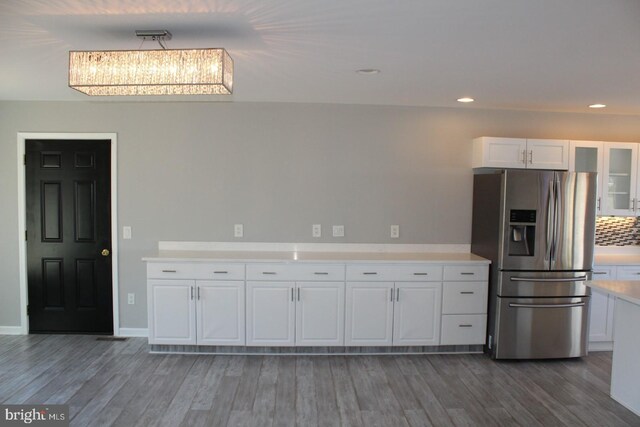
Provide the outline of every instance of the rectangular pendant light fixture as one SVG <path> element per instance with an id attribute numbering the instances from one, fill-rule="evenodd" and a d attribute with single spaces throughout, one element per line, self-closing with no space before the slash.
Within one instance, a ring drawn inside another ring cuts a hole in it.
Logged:
<path id="1" fill-rule="evenodd" d="M 208 49 L 176 49 L 113 51 L 69 51 L 69 87 L 91 96 L 150 95 L 210 95 L 231 94 L 233 90 L 233 61 L 226 50 L 221 48 Z"/>

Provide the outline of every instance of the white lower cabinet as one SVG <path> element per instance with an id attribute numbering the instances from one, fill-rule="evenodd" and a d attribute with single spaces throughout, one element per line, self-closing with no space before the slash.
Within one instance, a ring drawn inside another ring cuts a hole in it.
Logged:
<path id="1" fill-rule="evenodd" d="M 245 345 L 245 289 L 244 282 L 232 281 L 196 281 L 196 287 L 197 343 L 201 345 Z"/>
<path id="2" fill-rule="evenodd" d="M 295 342 L 295 303 L 294 299 L 295 283 L 283 282 L 247 282 L 246 286 L 247 292 L 247 338 L 246 345 L 251 346 L 293 346 Z"/>
<path id="3" fill-rule="evenodd" d="M 148 318 L 149 344 L 186 345 L 196 344 L 195 291 L 195 280 L 166 280 L 148 280 Z"/>
<path id="4" fill-rule="evenodd" d="M 248 281 L 247 286 L 247 346 L 344 346 L 344 282 L 262 282 Z"/>
<path id="5" fill-rule="evenodd" d="M 614 333 L 613 324 L 613 317 L 615 306 L 615 297 L 601 292 L 592 288 L 590 303 L 589 326 L 589 351 L 604 350 L 611 350 L 613 346 L 613 337 Z M 594 266 L 592 276 L 592 280 L 610 280 L 621 279 L 616 277 L 616 266 Z"/>
<path id="6" fill-rule="evenodd" d="M 483 344 L 486 325 L 487 266 L 479 263 L 445 265 L 431 262 L 348 263 L 224 262 L 184 262 L 172 260 L 165 262 L 150 262 L 147 267 L 149 344 L 164 345 L 251 346 L 260 347 L 295 346 L 433 346 L 453 344 Z"/>
<path id="7" fill-rule="evenodd" d="M 346 292 L 346 308 L 345 321 L 346 325 L 345 342 L 346 346 L 385 346 L 438 345 L 440 336 L 441 282 L 415 282 L 405 283 L 383 282 L 348 282 Z"/>

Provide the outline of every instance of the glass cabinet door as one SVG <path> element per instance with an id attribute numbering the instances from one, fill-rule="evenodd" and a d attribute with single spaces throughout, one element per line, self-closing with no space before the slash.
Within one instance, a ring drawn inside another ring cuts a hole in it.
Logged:
<path id="1" fill-rule="evenodd" d="M 604 198 L 603 215 L 615 215 L 630 216 L 634 215 L 636 200 L 637 151 L 637 144 L 613 143 L 605 143 L 605 166 L 603 187 Z"/>
<path id="2" fill-rule="evenodd" d="M 598 184 L 597 195 L 597 200 L 596 207 L 598 215 L 602 214 L 602 192 L 603 184 L 602 180 L 604 149 L 604 143 L 599 141 L 570 141 L 570 154 L 569 171 L 576 172 L 594 172 L 598 173 L 597 186 Z"/>

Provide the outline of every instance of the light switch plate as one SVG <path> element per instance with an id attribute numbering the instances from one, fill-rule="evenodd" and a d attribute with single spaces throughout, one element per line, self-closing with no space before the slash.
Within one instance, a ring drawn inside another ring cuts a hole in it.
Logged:
<path id="1" fill-rule="evenodd" d="M 316 224 L 312 225 L 312 237 L 318 238 L 321 237 L 322 232 L 321 231 L 321 224 Z"/>
<path id="2" fill-rule="evenodd" d="M 243 237 L 243 224 L 235 224 L 234 227 L 234 237 L 239 238 Z"/>
<path id="3" fill-rule="evenodd" d="M 123 239 L 131 239 L 132 237 L 132 230 L 131 226 L 123 226 Z"/>
<path id="4" fill-rule="evenodd" d="M 391 225 L 390 230 L 390 237 L 393 238 L 399 238 L 399 225 Z"/>
<path id="5" fill-rule="evenodd" d="M 345 234 L 344 225 L 334 225 L 333 228 L 333 237 L 344 237 Z"/>

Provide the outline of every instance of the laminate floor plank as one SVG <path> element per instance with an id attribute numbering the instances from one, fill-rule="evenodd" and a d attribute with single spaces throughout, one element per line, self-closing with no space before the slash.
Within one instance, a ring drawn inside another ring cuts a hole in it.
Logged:
<path id="1" fill-rule="evenodd" d="M 386 427 L 405 426 L 640 426 L 640 418 L 608 397 L 612 353 L 599 351 L 581 359 L 546 361 L 494 361 L 482 354 L 354 356 L 205 355 L 149 354 L 146 339 L 132 338 L 125 341 L 98 341 L 92 336 L 37 335 L 33 336 L 0 336 L 0 388 L 3 403 L 69 404 L 72 426 L 128 427 L 164 425 L 189 427 L 208 426 L 382 426 Z"/>

